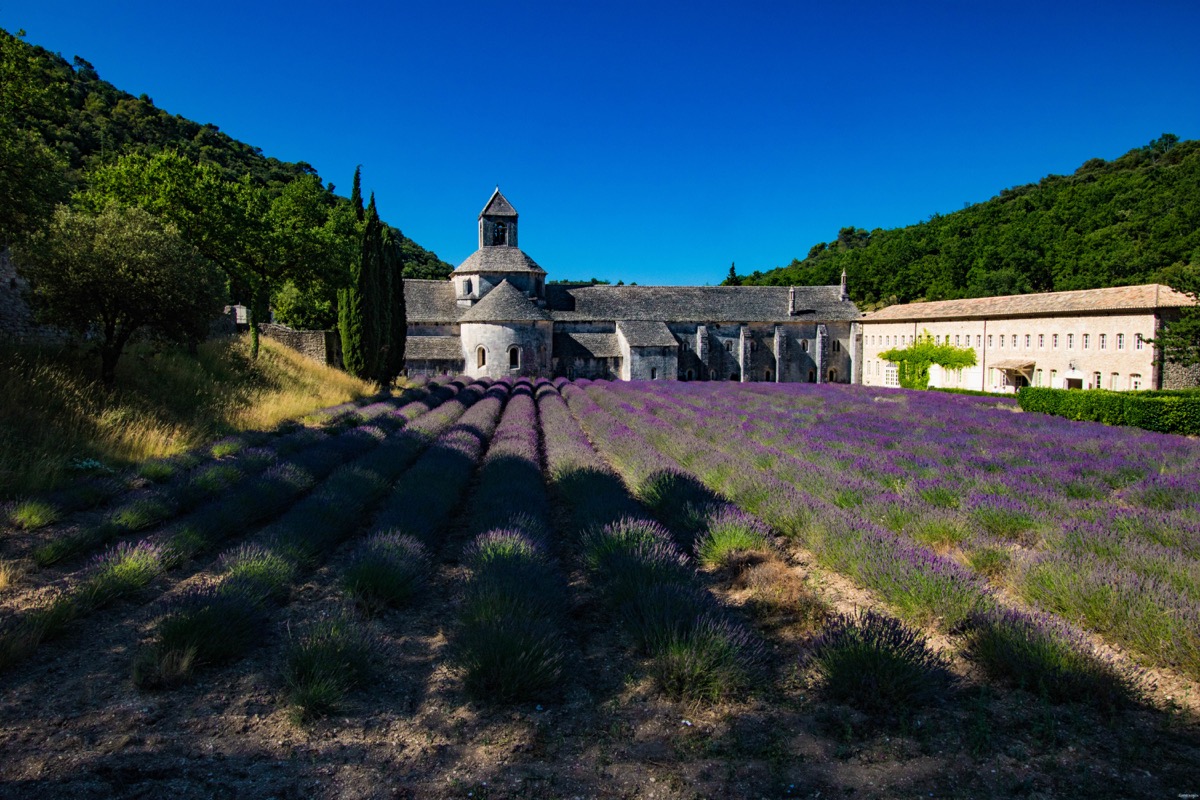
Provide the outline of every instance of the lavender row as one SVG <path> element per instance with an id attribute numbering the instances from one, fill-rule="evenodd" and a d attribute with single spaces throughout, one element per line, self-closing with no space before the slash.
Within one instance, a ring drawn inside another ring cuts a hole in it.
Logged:
<path id="1" fill-rule="evenodd" d="M 123 536 L 148 529 L 188 512 L 228 490 L 239 482 L 260 472 L 276 460 L 313 446 L 323 435 L 311 429 L 300 428 L 286 435 L 277 437 L 267 446 L 244 449 L 231 447 L 231 441 L 246 441 L 247 437 L 223 440 L 212 447 L 212 453 L 225 456 L 206 460 L 195 458 L 197 466 L 174 480 L 147 491 L 134 492 L 132 497 L 94 524 L 84 523 L 80 529 L 57 537 L 34 552 L 34 560 L 41 566 L 48 566 Z M 403 394 L 398 401 L 380 401 L 361 408 L 355 407 L 354 415 L 343 414 L 336 418 L 343 421 L 353 418 L 361 426 L 392 413 L 399 401 L 429 402 L 430 394 L 424 390 Z M 332 426 L 325 428 L 330 434 L 350 430 L 346 425 Z"/>
<path id="2" fill-rule="evenodd" d="M 894 529 L 938 547 L 963 547 L 966 560 L 976 569 L 1001 575 L 1030 602 L 1082 623 L 1150 658 L 1156 664 L 1179 667 L 1193 675 L 1200 674 L 1200 561 L 1200 529 L 1193 508 L 1198 485 L 1193 472 L 1155 473 L 1115 491 L 1107 483 L 1098 491 L 1081 491 L 1078 474 L 1096 470 L 1095 461 L 1117 461 L 1117 470 L 1108 469 L 1109 479 L 1140 470 L 1126 459 L 1092 459 L 1090 463 L 1068 467 L 1068 477 L 1058 479 L 1048 470 L 1017 470 L 991 486 L 992 493 L 978 490 L 961 499 L 938 480 L 919 480 L 910 494 L 878 493 L 863 505 L 862 514 L 878 514 Z M 1101 426 L 1088 426 L 1102 441 L 1122 437 L 1166 453 L 1176 469 L 1195 461 L 1195 445 L 1178 437 L 1126 432 Z M 1013 415 L 1001 415 L 1009 438 L 1018 438 Z M 1046 502 L 1046 492 L 1065 491 L 1072 495 L 1061 503 Z M 1037 428 L 1067 426 L 1034 418 Z M 1010 554 L 1013 542 L 1026 548 L 1015 558 Z M 1143 464 L 1151 459 L 1145 451 L 1135 455 Z"/>
<path id="3" fill-rule="evenodd" d="M 646 444 L 683 465 L 714 492 L 723 495 L 785 535 L 797 537 L 828 566 L 851 577 L 877 593 L 904 617 L 920 622 L 939 621 L 948 628 L 994 602 L 979 578 L 953 561 L 914 545 L 832 504 L 774 476 L 769 468 L 754 466 L 765 463 L 763 446 L 729 433 L 729 427 L 712 425 L 707 429 L 693 423 L 695 415 L 679 412 L 664 402 L 657 412 L 622 410 L 622 418 Z M 594 402 L 603 401 L 611 388 L 597 384 L 588 391 Z M 725 428 L 723 437 L 711 433 L 713 427 Z M 721 419 L 719 412 L 711 410 L 709 420 Z"/>
<path id="4" fill-rule="evenodd" d="M 412 536 L 429 546 L 434 545 L 437 532 L 453 512 L 464 494 L 474 469 L 495 430 L 510 389 L 507 382 L 496 382 L 489 387 L 457 424 L 444 433 L 413 467 L 410 473 L 391 495 L 375 521 L 375 527 Z"/>
<path id="5" fill-rule="evenodd" d="M 1181 601 L 1178 591 L 1162 580 L 1142 575 L 1129 584 L 1138 586 L 1137 592 L 1103 590 L 1114 579 L 1113 563 L 1106 564 L 1093 556 L 1064 558 L 1052 553 L 1024 559 L 1010 569 L 1014 582 L 1026 598 L 1049 610 L 1060 612 L 1118 640 L 1159 663 L 1183 667 L 1194 674 L 1196 642 L 1195 600 Z M 823 511 L 818 517 L 826 521 L 840 517 L 851 530 L 871 526 L 870 516 L 884 509 L 880 519 L 901 530 L 909 530 L 940 546 L 965 540 L 970 562 L 981 569 L 997 558 L 1010 559 L 1004 544 L 1040 525 L 1050 529 L 1050 547 L 1060 540 L 1054 529 L 1029 503 L 1001 496 L 977 498 L 966 517 L 954 509 L 938 508 L 906 496 L 883 493 L 874 494 L 869 502 L 846 503 L 846 507 Z M 709 445 L 742 451 L 743 463 L 795 480 L 797 460 L 777 450 L 763 453 L 763 446 L 750 441 L 729 441 L 730 417 L 712 422 L 714 412 L 726 406 L 719 401 L 709 403 L 709 417 L 693 419 L 691 434 L 706 437 Z M 804 538 L 819 555 L 826 546 L 842 553 L 840 570 L 855 574 L 854 555 L 844 537 L 832 531 L 814 536 L 811 532 Z M 1142 559 L 1174 578 L 1176 584 L 1190 580 L 1190 567 L 1168 566 L 1166 558 Z M 659 400 L 654 412 L 672 425 L 686 424 L 685 415 L 671 416 L 673 404 Z M 1136 525 L 1148 511 L 1134 514 L 1135 527 L 1177 534 L 1169 527 Z M 845 485 L 854 486 L 856 477 L 852 472 L 844 477 Z M 606 387 L 616 398 L 622 395 L 623 387 Z M 753 496 L 753 486 L 746 486 L 746 497 Z M 1187 535 L 1175 538 L 1195 540 Z"/>
<path id="6" fill-rule="evenodd" d="M 11 515 L 14 524 L 30 529 L 43 527 L 63 520 L 70 515 L 86 512 L 111 502 L 122 495 L 139 492 L 135 482 L 138 478 L 155 483 L 171 482 L 182 483 L 189 480 L 194 471 L 210 467 L 215 460 L 222 460 L 248 449 L 266 448 L 282 452 L 275 440 L 293 433 L 302 426 L 289 420 L 270 431 L 246 431 L 224 437 L 211 444 L 181 454 L 147 461 L 139 465 L 131 477 L 103 476 L 86 479 L 42 497 L 28 499 L 17 504 Z M 356 415 L 363 401 L 359 400 L 314 412 L 311 416 L 328 426 L 344 425 L 346 420 Z M 366 418 L 359 418 L 356 423 L 365 422 Z"/>
<path id="7" fill-rule="evenodd" d="M 418 430 L 415 423 L 387 437 L 372 453 L 335 471 L 321 486 L 263 532 L 261 545 L 243 545 L 223 555 L 217 581 L 191 590 L 172 600 L 159 618 L 152 642 L 136 655 L 134 668 L 135 682 L 142 686 L 171 685 L 189 679 L 196 668 L 236 660 L 257 642 L 272 604 L 283 602 L 296 579 L 319 564 L 336 546 L 363 528 L 373 509 L 382 503 L 391 488 L 430 445 L 439 422 L 428 422 Z M 482 392 L 482 387 L 471 385 L 418 421 L 436 414 L 442 426 L 449 427 Z"/>
<path id="8" fill-rule="evenodd" d="M 578 433 L 582 428 L 598 447 L 610 443 L 608 436 L 620 440 L 625 431 L 603 426 L 607 420 L 580 414 L 577 403 L 587 399 L 577 387 L 567 385 L 563 388 L 571 406 L 567 410 L 558 394 L 548 390 L 538 395 L 550 472 L 554 477 L 556 489 L 572 513 L 578 533 L 577 546 L 584 571 L 639 653 L 650 658 L 650 669 L 660 686 L 671 696 L 696 700 L 714 701 L 746 686 L 762 655 L 758 644 L 724 610 L 701 585 L 693 562 L 681 551 L 674 536 L 655 521 L 648 519 L 618 474 L 612 471 Z M 637 466 L 652 473 L 655 459 L 647 453 Z"/>
<path id="9" fill-rule="evenodd" d="M 478 533 L 464 551 L 462 560 L 471 573 L 464 587 L 451 640 L 451 659 L 463 673 L 465 689 L 478 700 L 505 703 L 547 697 L 560 683 L 568 651 L 565 622 L 567 608 L 566 583 L 546 546 L 550 527 L 548 499 L 542 477 L 537 411 L 530 382 L 518 382 L 479 470 L 477 486 L 469 501 L 468 530 Z"/>
<path id="10" fill-rule="evenodd" d="M 59 635 L 71 622 L 105 606 L 117 598 L 135 593 L 159 574 L 179 566 L 184 560 L 214 547 L 217 543 L 277 514 L 342 463 L 370 451 L 410 417 L 420 415 L 429 399 L 391 410 L 388 415 L 374 414 L 375 424 L 354 429 L 336 437 L 328 437 L 254 479 L 245 481 L 219 502 L 182 520 L 153 539 L 133 545 L 123 544 L 98 557 L 85 568 L 74 589 L 59 594 L 42 607 L 8 621 L 0 638 L 0 663 L 9 664 L 30 655 L 42 641 Z M 453 388 L 445 390 L 443 397 L 453 395 Z"/>

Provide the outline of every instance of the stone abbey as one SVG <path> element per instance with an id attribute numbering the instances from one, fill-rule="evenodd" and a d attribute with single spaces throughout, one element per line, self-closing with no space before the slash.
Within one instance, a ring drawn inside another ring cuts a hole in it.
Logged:
<path id="1" fill-rule="evenodd" d="M 464 373 L 473 377 L 533 376 L 638 380 L 720 380 L 782 382 L 849 383 L 855 377 L 854 339 L 860 312 L 847 295 L 844 275 L 841 285 L 801 287 L 676 287 L 546 284 L 546 271 L 518 246 L 518 213 L 497 188 L 478 216 L 478 249 L 455 269 L 448 280 L 405 280 L 408 323 L 406 358 L 407 374 Z"/>

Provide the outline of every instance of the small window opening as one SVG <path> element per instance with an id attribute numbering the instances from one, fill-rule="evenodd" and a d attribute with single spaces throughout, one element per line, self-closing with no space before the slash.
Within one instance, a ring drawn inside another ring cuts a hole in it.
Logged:
<path id="1" fill-rule="evenodd" d="M 808 383 L 815 383 L 816 379 L 816 374 L 815 370 L 810 369 L 808 373 Z"/>
<path id="2" fill-rule="evenodd" d="M 650 377 L 651 380 L 656 380 L 657 378 L 657 369 L 655 368 L 651 368 L 651 372 Z"/>
<path id="3" fill-rule="evenodd" d="M 520 368 L 520 347 L 514 346 L 509 348 L 509 368 Z"/>
<path id="4" fill-rule="evenodd" d="M 477 350 L 477 367 L 481 368 L 486 366 L 486 349 L 481 346 Z"/>

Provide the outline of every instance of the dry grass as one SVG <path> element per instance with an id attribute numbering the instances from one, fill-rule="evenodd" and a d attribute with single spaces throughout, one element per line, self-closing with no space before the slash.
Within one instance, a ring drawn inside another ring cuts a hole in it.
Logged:
<path id="1" fill-rule="evenodd" d="M 0 501 L 52 488 L 78 472 L 80 465 L 117 469 L 152 458 L 174 454 L 238 430 L 269 428 L 286 419 L 300 417 L 315 410 L 369 394 L 372 386 L 333 369 L 310 361 L 280 345 L 264 338 L 259 359 L 250 359 L 247 337 L 206 342 L 194 356 L 182 348 L 145 343 L 130 347 L 119 364 L 116 390 L 109 395 L 99 384 L 94 356 L 85 350 L 9 346 L 0 351 Z"/>
<path id="2" fill-rule="evenodd" d="M 27 570 L 27 564 L 23 562 L 14 560 L 4 560 L 0 562 L 0 593 L 4 593 L 20 583 Z"/>

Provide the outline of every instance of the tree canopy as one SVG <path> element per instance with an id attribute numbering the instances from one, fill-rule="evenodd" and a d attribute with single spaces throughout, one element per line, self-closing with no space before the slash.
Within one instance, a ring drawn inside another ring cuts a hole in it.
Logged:
<path id="1" fill-rule="evenodd" d="M 813 245 L 805 256 L 783 267 L 739 277 L 745 285 L 833 285 L 845 268 L 851 298 L 868 308 L 902 302 L 1083 289 L 1166 281 L 1164 270 L 1175 264 L 1200 265 L 1200 141 L 1182 141 L 1170 133 L 1113 160 L 1090 159 L 1069 176 L 1050 175 L 1035 184 L 1006 189 L 992 199 L 903 228 L 871 230 L 844 226 L 832 242 Z"/>
<path id="2" fill-rule="evenodd" d="M 197 341 L 207 335 L 208 327 L 219 313 L 224 294 L 223 280 L 218 270 L 187 243 L 173 224 L 163 223 L 144 210 L 112 203 L 95 214 L 59 205 L 48 228 L 33 235 L 16 253 L 30 286 L 33 307 L 43 322 L 93 336 L 101 358 L 101 379 L 108 388 L 113 386 L 116 365 L 131 336 L 144 328 L 175 341 Z"/>

